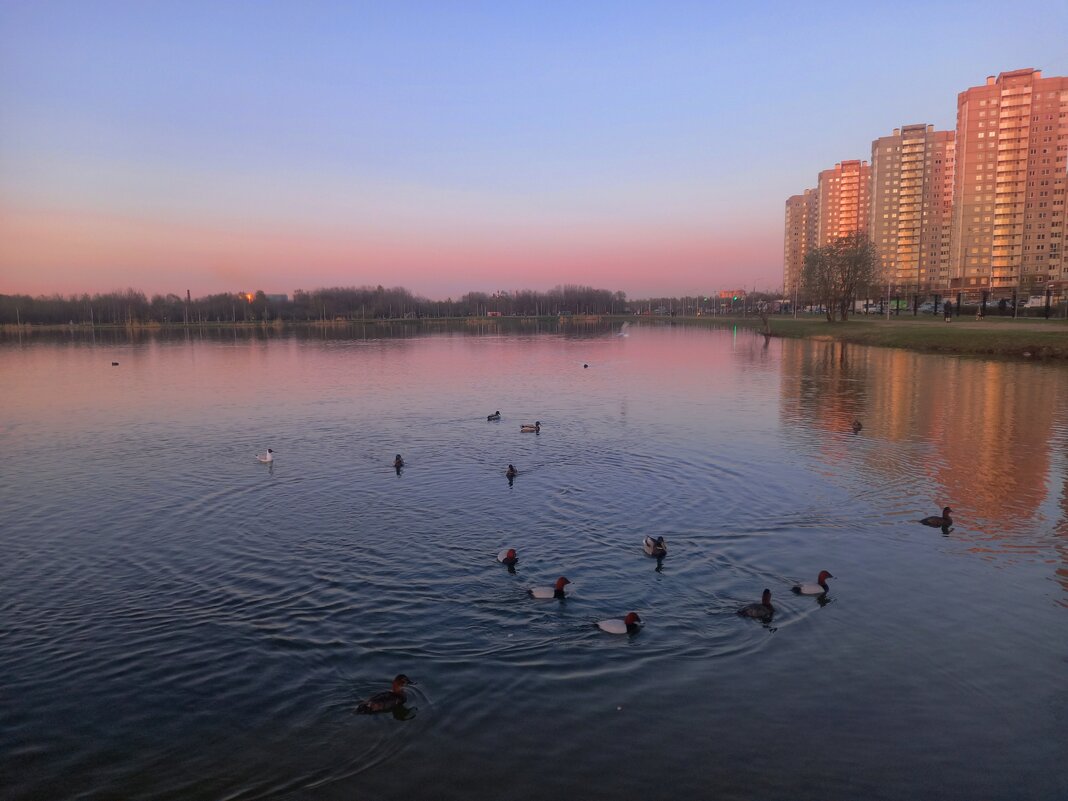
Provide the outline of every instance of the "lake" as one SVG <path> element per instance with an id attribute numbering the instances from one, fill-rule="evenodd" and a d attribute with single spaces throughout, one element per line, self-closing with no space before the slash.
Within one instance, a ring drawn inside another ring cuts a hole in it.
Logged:
<path id="1" fill-rule="evenodd" d="M 559 326 L 480 323 L 428 330 L 415 326 L 32 335 L 0 341 L 0 509 L 0 795 L 6 799 L 656 799 L 1062 799 L 1068 797 L 1068 401 L 1068 367 L 764 338 L 747 331 L 664 325 L 575 324 Z M 402 715 L 356 716 L 355 707 L 401 672 L 415 680 Z M 634 637 L 603 634 L 593 624 L 633 610 L 645 624 Z M 767 587 L 777 612 L 767 624 L 734 614 Z M 834 575 L 825 598 L 794 596 L 789 588 L 826 568 Z M 526 589 L 570 578 L 568 600 L 534 601 Z M 669 554 L 659 565 L 641 550 L 644 535 L 665 536 Z M 915 522 L 949 505 L 956 523 L 946 532 Z M 521 561 L 513 575 L 494 559 L 503 547 L 516 547 Z M 277 454 L 272 466 L 254 460 L 269 447 Z M 521 472 L 511 485 L 503 473 L 510 462 Z M 540 434 L 519 433 L 538 419 Z"/>

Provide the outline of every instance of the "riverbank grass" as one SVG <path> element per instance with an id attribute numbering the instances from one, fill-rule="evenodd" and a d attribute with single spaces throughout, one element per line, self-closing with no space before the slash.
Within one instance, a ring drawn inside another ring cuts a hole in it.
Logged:
<path id="1" fill-rule="evenodd" d="M 772 337 L 802 338 L 933 352 L 1057 359 L 1068 359 L 1068 321 L 1033 318 L 1018 319 L 994 317 L 979 322 L 970 317 L 956 318 L 948 324 L 939 316 L 890 318 L 857 317 L 845 322 L 830 323 L 821 318 L 805 317 L 798 318 L 771 316 L 769 322 Z M 759 317 L 720 317 L 693 318 L 693 321 L 716 326 L 739 325 L 759 331 L 764 327 Z"/>

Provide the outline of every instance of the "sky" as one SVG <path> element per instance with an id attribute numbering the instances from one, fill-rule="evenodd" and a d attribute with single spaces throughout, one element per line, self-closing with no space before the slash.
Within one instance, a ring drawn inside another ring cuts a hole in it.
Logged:
<path id="1" fill-rule="evenodd" d="M 71 294 L 133 287 L 148 292 L 291 291 L 329 286 L 398 285 L 430 298 L 573 283 L 624 291 L 631 297 L 708 294 L 722 288 L 776 289 L 782 282 L 783 204 L 787 197 L 815 185 L 817 172 L 845 159 L 869 159 L 872 139 L 910 122 L 954 127 L 957 93 L 1003 71 L 1035 66 L 1049 76 L 1068 74 L 1068 2 L 1037 0 L 1022 14 L 1003 2 L 602 2 L 142 2 L 3 0 L 0 4 L 0 293 Z"/>

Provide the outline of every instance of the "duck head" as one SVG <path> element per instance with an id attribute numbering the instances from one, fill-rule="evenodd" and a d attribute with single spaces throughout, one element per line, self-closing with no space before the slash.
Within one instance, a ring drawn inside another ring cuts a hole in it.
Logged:
<path id="1" fill-rule="evenodd" d="M 508 559 L 513 560 L 517 559 L 517 554 L 515 548 L 511 548 L 506 551 L 505 558 Z"/>
<path id="2" fill-rule="evenodd" d="M 407 686 L 416 684 L 404 674 L 399 674 L 393 679 L 392 686 L 392 690 L 394 693 L 403 694 L 403 688 Z"/>
<path id="3" fill-rule="evenodd" d="M 950 514 L 951 514 L 952 510 L 949 506 L 943 508 L 942 514 L 943 518 L 949 518 Z"/>
<path id="4" fill-rule="evenodd" d="M 771 594 L 770 589 L 765 588 L 763 591 L 761 601 L 762 604 L 770 609 L 774 609 L 771 602 Z"/>
<path id="5" fill-rule="evenodd" d="M 642 623 L 640 616 L 634 612 L 630 612 L 625 616 L 624 621 L 628 628 L 634 625 Z"/>
<path id="6" fill-rule="evenodd" d="M 563 590 L 565 586 L 571 583 L 570 580 L 565 577 L 560 577 L 555 581 L 554 589 L 559 592 Z"/>
<path id="7" fill-rule="evenodd" d="M 817 579 L 817 583 L 825 586 L 826 580 L 830 578 L 835 578 L 832 574 L 825 570 L 822 570 L 819 574 Z"/>

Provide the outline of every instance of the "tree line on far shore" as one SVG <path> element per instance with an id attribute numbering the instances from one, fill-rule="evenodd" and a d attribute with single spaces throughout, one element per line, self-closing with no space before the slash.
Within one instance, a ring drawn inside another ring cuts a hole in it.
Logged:
<path id="1" fill-rule="evenodd" d="M 0 324 L 72 324 L 127 325 L 147 324 L 294 321 L 320 321 L 511 315 L 534 316 L 568 314 L 605 314 L 626 313 L 631 309 L 624 292 L 577 285 L 560 285 L 545 293 L 532 290 L 496 293 L 470 292 L 457 299 L 432 300 L 416 295 L 402 287 L 387 288 L 378 286 L 320 288 L 313 291 L 298 290 L 291 296 L 271 296 L 261 290 L 253 293 L 220 293 L 189 299 L 175 294 L 149 296 L 135 289 L 90 295 L 53 296 L 0 295 Z"/>
<path id="2" fill-rule="evenodd" d="M 292 296 L 269 295 L 261 290 L 250 293 L 221 293 L 195 298 L 172 294 L 149 296 L 133 288 L 108 293 L 59 296 L 0 295 L 0 324 L 64 325 L 69 324 L 120 325 L 286 321 L 301 322 L 373 319 L 448 318 L 475 316 L 555 316 L 563 314 L 624 314 L 640 312 L 691 315 L 719 310 L 768 309 L 781 295 L 752 292 L 722 300 L 707 296 L 669 297 L 629 300 L 624 292 L 570 284 L 544 292 L 529 290 L 496 293 L 470 292 L 457 299 L 429 300 L 401 287 L 366 286 L 321 288 L 311 291 L 296 290 Z M 802 275 L 800 303 L 824 307 L 828 320 L 846 319 L 854 299 L 873 284 L 876 261 L 875 249 L 864 234 L 851 234 L 806 254 Z"/>

